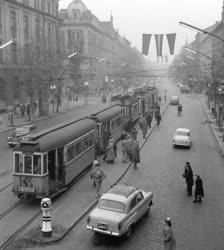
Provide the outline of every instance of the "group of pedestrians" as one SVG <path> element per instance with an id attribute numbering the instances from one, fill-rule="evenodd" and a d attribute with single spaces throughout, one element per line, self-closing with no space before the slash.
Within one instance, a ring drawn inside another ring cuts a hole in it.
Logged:
<path id="1" fill-rule="evenodd" d="M 186 162 L 184 171 L 183 176 L 185 178 L 187 186 L 187 194 L 190 198 L 192 195 L 192 188 L 194 184 L 193 171 L 191 167 L 191 166 L 190 162 Z M 200 176 L 199 175 L 195 175 L 197 176 L 195 182 L 195 187 L 194 198 L 193 202 L 196 203 L 196 202 L 201 203 L 202 201 L 203 196 L 204 198 L 203 182 Z"/>

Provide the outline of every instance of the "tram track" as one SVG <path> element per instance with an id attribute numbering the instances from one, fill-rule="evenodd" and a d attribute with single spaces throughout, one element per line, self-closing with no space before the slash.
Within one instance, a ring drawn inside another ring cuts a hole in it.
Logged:
<path id="1" fill-rule="evenodd" d="M 0 189 L 0 194 L 2 192 L 13 184 L 13 182 L 11 182 L 4 187 Z"/>
<path id="2" fill-rule="evenodd" d="M 0 214 L 0 220 L 3 218 L 16 208 L 24 202 L 25 201 L 19 200 L 16 202 L 11 206 L 1 213 Z"/>

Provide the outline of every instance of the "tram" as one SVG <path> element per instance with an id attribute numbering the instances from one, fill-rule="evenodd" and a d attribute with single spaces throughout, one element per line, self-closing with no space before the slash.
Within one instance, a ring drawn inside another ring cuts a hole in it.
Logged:
<path id="1" fill-rule="evenodd" d="M 107 146 L 109 137 L 112 137 L 115 143 L 116 143 L 121 136 L 124 124 L 123 115 L 123 108 L 118 105 L 113 105 L 94 114 L 91 114 L 90 118 L 94 120 L 97 124 L 96 143 L 97 154 L 104 152 Z"/>
<path id="2" fill-rule="evenodd" d="M 36 198 L 51 197 L 56 195 L 65 190 L 68 184 L 77 176 L 89 166 L 91 165 L 95 158 L 95 143 L 96 123 L 94 120 L 87 118 L 83 118 L 78 120 L 60 124 L 49 129 L 46 129 L 31 135 L 18 145 L 13 152 L 13 167 L 14 171 L 13 176 L 13 192 L 20 198 Z"/>

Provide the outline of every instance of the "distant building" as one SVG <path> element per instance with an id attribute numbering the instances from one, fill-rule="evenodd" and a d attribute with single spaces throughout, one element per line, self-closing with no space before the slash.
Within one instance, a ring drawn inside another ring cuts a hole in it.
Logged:
<path id="1" fill-rule="evenodd" d="M 14 43 L 0 50 L 0 68 L 1 72 L 0 81 L 0 100 L 8 105 L 12 105 L 15 103 L 29 102 L 29 92 L 36 92 L 33 86 L 29 86 L 26 80 L 27 72 L 32 55 L 34 46 L 39 49 L 44 43 L 48 49 L 53 47 L 58 48 L 59 40 L 59 29 L 58 6 L 58 0 L 0 0 L 0 44 L 4 44 L 12 39 Z M 41 79 L 41 71 L 37 72 L 36 78 Z M 30 93 L 30 95 L 36 95 L 36 93 Z"/>
<path id="2" fill-rule="evenodd" d="M 142 55 L 138 53 L 135 49 L 131 47 L 131 43 L 125 38 L 120 36 L 118 32 L 114 28 L 112 14 L 109 21 L 105 22 L 100 21 L 86 6 L 81 0 L 75 0 L 70 3 L 67 9 L 61 9 L 59 13 L 61 20 L 60 32 L 61 36 L 61 43 L 63 48 L 66 48 L 68 56 L 74 54 L 70 59 L 71 63 L 70 70 L 70 75 L 74 83 L 73 87 L 74 91 L 78 91 L 84 89 L 84 83 L 88 81 L 88 87 L 90 90 L 95 89 L 99 90 L 112 85 L 114 86 L 122 82 L 122 77 L 121 72 L 129 70 L 131 65 L 142 60 Z M 71 85 L 71 80 L 70 82 L 66 85 Z"/>

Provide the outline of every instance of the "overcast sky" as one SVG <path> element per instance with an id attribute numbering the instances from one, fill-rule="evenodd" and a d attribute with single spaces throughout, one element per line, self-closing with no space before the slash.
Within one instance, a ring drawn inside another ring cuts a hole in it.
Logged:
<path id="1" fill-rule="evenodd" d="M 175 52 L 176 55 L 181 47 L 185 42 L 187 37 L 188 42 L 190 42 L 194 39 L 196 32 L 183 27 L 179 25 L 179 21 L 183 21 L 187 23 L 191 24 L 200 28 L 205 28 L 221 20 L 223 0 L 83 0 L 83 2 L 92 13 L 102 21 L 106 21 L 110 19 L 110 13 L 112 12 L 114 20 L 114 27 L 119 30 L 120 35 L 124 36 L 135 46 L 140 50 L 142 45 L 142 33 L 158 34 L 177 33 Z M 156 57 L 155 39 L 152 36 L 150 47 L 149 57 L 153 62 Z M 66 8 L 73 0 L 59 0 L 59 8 Z M 164 48 L 163 46 L 164 55 L 168 54 L 167 40 L 164 38 Z"/>

